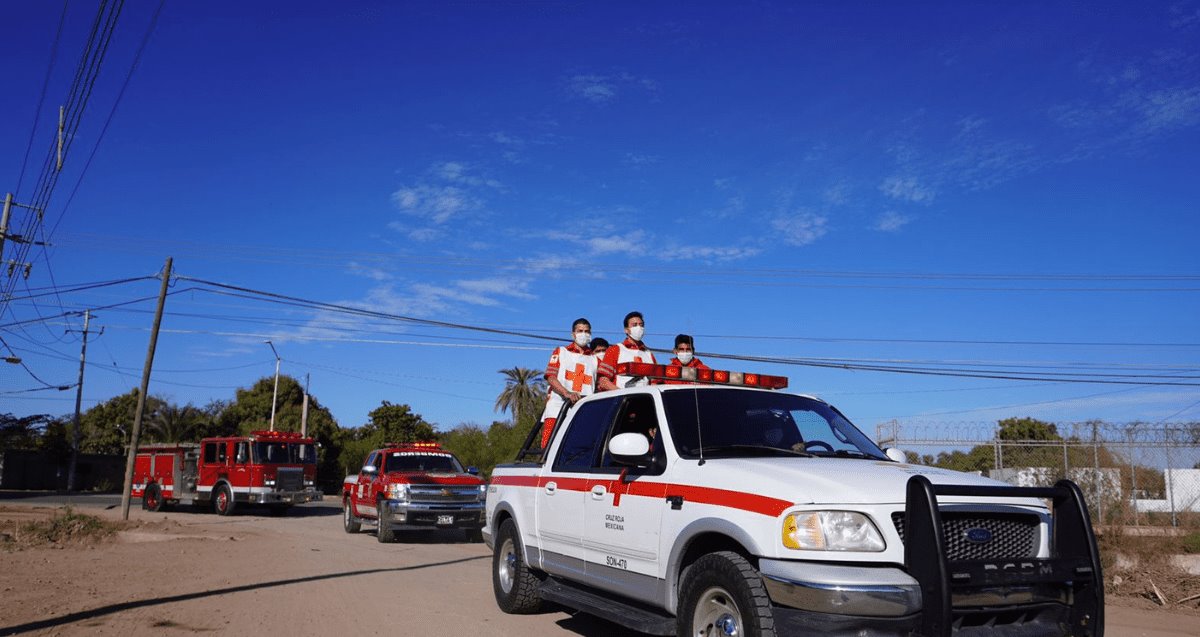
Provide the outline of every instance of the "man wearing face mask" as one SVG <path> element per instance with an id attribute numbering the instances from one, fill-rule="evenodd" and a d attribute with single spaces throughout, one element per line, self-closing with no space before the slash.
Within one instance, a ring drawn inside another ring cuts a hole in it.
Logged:
<path id="1" fill-rule="evenodd" d="M 545 372 L 545 378 L 548 384 L 547 401 L 543 413 L 542 448 L 547 445 L 564 401 L 574 404 L 584 396 L 593 394 L 597 372 L 597 360 L 590 349 L 591 329 L 590 322 L 585 318 L 579 318 L 572 323 L 572 342 L 568 345 L 555 348 Z"/>
<path id="2" fill-rule="evenodd" d="M 624 330 L 627 336 L 622 342 L 610 345 L 597 371 L 598 375 L 597 391 L 605 391 L 627 387 L 649 385 L 649 380 L 643 377 L 617 375 L 616 370 L 618 364 L 631 362 L 656 363 L 653 353 L 642 343 L 645 325 L 643 316 L 640 312 L 634 311 L 626 315 L 624 321 Z"/>
<path id="3" fill-rule="evenodd" d="M 674 352 L 675 356 L 668 364 L 668 366 L 677 367 L 689 367 L 699 369 L 710 369 L 700 359 L 694 356 L 694 340 L 690 335 L 684 334 L 678 334 L 675 339 L 675 343 Z M 684 384 L 684 381 L 662 381 L 666 384 Z"/>

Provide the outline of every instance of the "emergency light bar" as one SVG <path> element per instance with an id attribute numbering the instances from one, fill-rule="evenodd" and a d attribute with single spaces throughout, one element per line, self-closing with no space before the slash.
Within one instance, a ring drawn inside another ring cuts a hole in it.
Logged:
<path id="1" fill-rule="evenodd" d="M 250 432 L 250 436 L 257 438 L 264 439 L 291 440 L 296 439 L 301 439 L 304 437 L 298 432 L 273 431 L 264 430 L 260 431 L 254 431 Z"/>
<path id="2" fill-rule="evenodd" d="M 617 366 L 617 373 L 621 375 L 637 376 L 660 380 L 699 383 L 705 383 L 756 387 L 768 389 L 782 389 L 788 386 L 788 377 L 767 375 L 748 372 L 739 372 L 688 367 L 662 365 L 636 362 L 634 363 L 622 363 Z"/>
<path id="3" fill-rule="evenodd" d="M 388 447 L 402 448 L 410 450 L 419 450 L 442 451 L 441 443 L 435 442 L 385 442 L 383 446 Z"/>

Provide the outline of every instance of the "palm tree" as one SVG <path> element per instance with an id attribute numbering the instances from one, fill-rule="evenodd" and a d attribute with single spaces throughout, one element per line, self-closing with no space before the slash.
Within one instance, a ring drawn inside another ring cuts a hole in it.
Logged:
<path id="1" fill-rule="evenodd" d="M 160 442 L 178 442 L 191 439 L 201 423 L 204 416 L 203 412 L 190 404 L 181 407 L 167 402 L 149 416 L 148 424 L 149 434 Z"/>
<path id="2" fill-rule="evenodd" d="M 505 378 L 505 388 L 499 395 L 495 404 L 495 410 L 500 412 L 511 411 L 514 425 L 519 422 L 521 414 L 536 409 L 538 404 L 545 400 L 545 381 L 540 370 L 526 368 L 514 367 L 514 368 L 498 370 Z"/>

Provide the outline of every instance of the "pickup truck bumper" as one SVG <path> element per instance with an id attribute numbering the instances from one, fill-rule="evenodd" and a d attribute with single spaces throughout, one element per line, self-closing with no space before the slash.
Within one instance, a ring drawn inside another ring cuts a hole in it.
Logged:
<path id="1" fill-rule="evenodd" d="M 406 529 L 450 528 L 481 529 L 484 524 L 484 506 L 483 502 L 471 504 L 458 504 L 453 506 L 437 505 L 390 500 L 382 500 L 378 513 L 380 525 L 386 524 L 389 528 L 401 530 Z"/>
<path id="2" fill-rule="evenodd" d="M 900 568 L 848 566 L 764 559 L 759 564 L 766 589 L 776 607 L 774 613 L 779 634 L 806 634 L 814 632 L 831 635 L 907 636 L 921 631 L 923 603 L 920 582 Z M 955 627 L 955 635 L 971 635 L 973 630 L 981 635 L 1063 635 L 1062 625 L 1069 620 L 1068 592 L 1062 587 L 1036 584 L 977 591 L 954 596 L 955 608 L 965 620 Z"/>

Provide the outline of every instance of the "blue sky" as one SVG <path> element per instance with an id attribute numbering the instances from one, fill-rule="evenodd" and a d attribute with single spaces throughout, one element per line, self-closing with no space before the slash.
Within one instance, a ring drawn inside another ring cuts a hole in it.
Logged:
<path id="1" fill-rule="evenodd" d="M 870 434 L 884 421 L 987 423 L 1008 416 L 1112 421 L 1200 419 L 1200 387 L 1064 383 L 1062 373 L 1199 376 L 1200 260 L 1197 255 L 1200 147 L 1200 3 L 753 3 L 186 3 L 167 3 L 91 164 L 83 171 L 158 4 L 128 1 L 45 218 L 50 243 L 0 320 L 0 325 L 155 295 L 155 280 L 28 300 L 26 290 L 154 274 L 173 255 L 177 274 L 350 307 L 565 338 L 575 316 L 590 317 L 596 335 L 615 340 L 627 310 L 645 312 L 649 345 L 668 349 L 676 332 L 695 333 L 700 353 L 1030 373 L 1059 382 L 915 375 L 711 360 L 712 365 L 788 375 L 792 389 L 829 398 Z M 170 296 L 150 391 L 200 405 L 273 372 L 272 339 L 289 374 L 312 377 L 312 390 L 344 426 L 358 426 L 381 400 L 407 403 L 441 428 L 492 421 L 503 367 L 544 367 L 552 343 L 330 314 L 194 290 Z M 69 5 L 26 175 L 16 188 L 62 5 L 6 2 L 7 22 L 20 26 L 0 43 L 7 98 L 0 104 L 0 189 L 27 201 L 96 11 L 94 2 Z M 84 408 L 138 384 L 154 304 L 145 302 L 97 312 L 84 393 Z M 79 318 L 0 327 L 0 334 L 38 377 L 57 386 L 76 378 Z M 0 393 L 0 411 L 70 413 L 75 392 Z M 0 366 L 0 392 L 40 387 L 24 368 Z"/>

